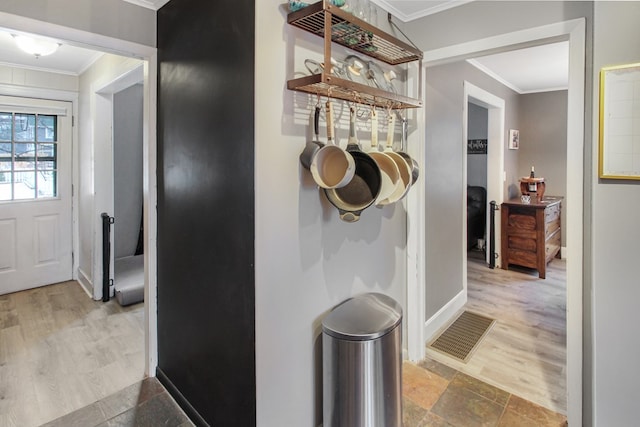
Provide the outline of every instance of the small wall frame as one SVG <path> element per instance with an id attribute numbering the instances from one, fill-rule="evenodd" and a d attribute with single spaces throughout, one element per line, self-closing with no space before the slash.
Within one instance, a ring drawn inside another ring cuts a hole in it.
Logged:
<path id="1" fill-rule="evenodd" d="M 509 133 L 508 148 L 514 150 L 520 149 L 519 148 L 520 139 L 519 134 L 519 130 L 514 129 L 510 129 Z"/>
<path id="2" fill-rule="evenodd" d="M 600 72 L 600 100 L 599 123 L 599 178 L 606 179 L 640 180 L 640 63 L 603 67 Z"/>

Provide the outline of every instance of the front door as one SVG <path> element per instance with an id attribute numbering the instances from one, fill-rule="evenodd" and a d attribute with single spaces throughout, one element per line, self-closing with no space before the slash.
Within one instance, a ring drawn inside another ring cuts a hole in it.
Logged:
<path id="1" fill-rule="evenodd" d="M 0 96 L 0 295 L 72 279 L 72 225 L 71 146 L 72 138 L 71 103 L 67 102 Z"/>

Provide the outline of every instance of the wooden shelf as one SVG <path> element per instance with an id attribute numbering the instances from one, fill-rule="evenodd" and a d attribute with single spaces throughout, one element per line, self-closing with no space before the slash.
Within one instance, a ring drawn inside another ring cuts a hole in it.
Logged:
<path id="1" fill-rule="evenodd" d="M 419 69 L 419 94 L 421 90 L 421 70 L 422 52 L 410 45 L 331 4 L 328 0 L 322 0 L 299 10 L 288 14 L 288 23 L 325 39 L 324 48 L 325 63 L 329 63 L 332 42 L 346 47 L 369 57 L 377 59 L 390 65 L 399 65 L 420 60 Z M 288 89 L 386 108 L 399 109 L 422 107 L 422 101 L 338 77 L 333 74 L 324 72 L 287 81 Z"/>

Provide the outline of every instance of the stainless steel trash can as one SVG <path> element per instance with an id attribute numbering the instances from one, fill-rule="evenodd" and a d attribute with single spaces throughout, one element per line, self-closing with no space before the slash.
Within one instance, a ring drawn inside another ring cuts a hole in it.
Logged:
<path id="1" fill-rule="evenodd" d="M 402 397 L 401 393 L 402 365 L 401 345 L 402 341 L 402 308 L 395 300 L 388 296 L 376 293 L 368 293 L 348 299 L 333 309 L 323 321 L 323 427 L 402 427 Z"/>

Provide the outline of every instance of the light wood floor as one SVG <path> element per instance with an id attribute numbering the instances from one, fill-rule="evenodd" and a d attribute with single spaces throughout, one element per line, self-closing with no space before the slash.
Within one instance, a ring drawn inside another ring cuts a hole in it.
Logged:
<path id="1" fill-rule="evenodd" d="M 471 358 L 466 364 L 426 347 L 428 356 L 462 372 L 559 413 L 566 414 L 566 272 L 564 260 L 555 259 L 550 262 L 545 279 L 539 279 L 537 272 L 525 270 L 518 271 L 497 269 L 490 270 L 483 261 L 468 259 L 468 302 L 465 309 L 497 319 Z"/>
<path id="2" fill-rule="evenodd" d="M 91 300 L 76 281 L 73 281 L 0 296 L 0 427 L 23 427 L 38 426 L 97 401 L 143 379 L 144 375 L 144 324 L 142 304 L 123 308 L 115 300 L 105 303 Z"/>

